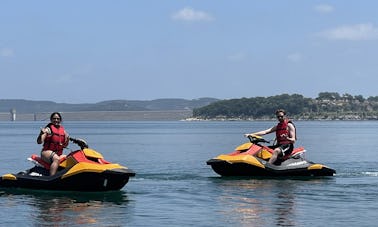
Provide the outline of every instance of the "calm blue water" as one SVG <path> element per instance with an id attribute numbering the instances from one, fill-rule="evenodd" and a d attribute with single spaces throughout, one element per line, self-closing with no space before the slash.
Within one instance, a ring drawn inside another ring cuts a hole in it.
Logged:
<path id="1" fill-rule="evenodd" d="M 260 130 L 271 126 L 274 122 L 64 122 L 65 127 L 73 137 L 85 138 L 91 147 L 101 152 L 107 160 L 123 164 L 136 171 L 137 175 L 120 192 L 99 193 L 56 192 L 0 189 L 0 218 L 2 225 L 23 226 L 374 226 L 378 217 L 378 163 L 377 159 L 378 141 L 377 137 L 378 125 L 377 121 L 352 122 L 312 122 L 296 122 L 299 140 L 297 145 L 306 146 L 308 159 L 328 165 L 337 170 L 337 175 L 331 178 L 305 179 L 271 179 L 219 178 L 205 162 L 222 153 L 228 153 L 238 145 L 245 142 L 244 133 Z M 0 122 L 0 139 L 1 155 L 0 174 L 12 173 L 32 167 L 25 159 L 33 153 L 39 153 L 40 147 L 35 141 L 40 128 L 46 122 Z M 73 150 L 78 148 L 71 144 Z M 268 139 L 274 138 L 269 134 Z"/>

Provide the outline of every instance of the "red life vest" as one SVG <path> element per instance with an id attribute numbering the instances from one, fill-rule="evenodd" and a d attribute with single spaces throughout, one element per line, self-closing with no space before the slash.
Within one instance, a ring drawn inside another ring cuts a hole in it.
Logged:
<path id="1" fill-rule="evenodd" d="M 55 125 L 51 124 L 50 124 L 46 127 L 49 127 L 51 130 L 51 134 L 46 136 L 43 146 L 43 150 L 50 150 L 54 151 L 58 156 L 62 155 L 63 151 L 64 146 L 65 148 L 66 139 L 65 130 L 63 126 L 56 127 Z"/>
<path id="2" fill-rule="evenodd" d="M 278 123 L 276 127 L 276 135 L 277 143 L 280 144 L 289 144 L 294 142 L 288 140 L 287 137 L 289 137 L 289 131 L 288 124 L 292 122 L 287 119 L 286 119 L 283 121 Z"/>

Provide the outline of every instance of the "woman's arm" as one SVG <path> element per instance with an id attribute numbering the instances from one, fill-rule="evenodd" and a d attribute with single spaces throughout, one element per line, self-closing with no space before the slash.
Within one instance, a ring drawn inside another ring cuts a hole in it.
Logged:
<path id="1" fill-rule="evenodd" d="M 65 130 L 65 140 L 63 146 L 66 147 L 68 146 L 69 142 L 69 135 Z"/>
<path id="2" fill-rule="evenodd" d="M 37 142 L 38 144 L 42 144 L 44 141 L 46 137 L 49 133 L 50 131 L 51 133 L 50 128 L 49 130 L 46 126 L 45 128 L 41 128 L 41 130 L 38 137 L 37 138 Z"/>

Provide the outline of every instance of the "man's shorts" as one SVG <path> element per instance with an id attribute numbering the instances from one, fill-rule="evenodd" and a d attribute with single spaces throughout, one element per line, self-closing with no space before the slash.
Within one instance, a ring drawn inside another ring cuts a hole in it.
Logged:
<path id="1" fill-rule="evenodd" d="M 293 144 L 291 143 L 289 144 L 283 144 L 279 145 L 271 146 L 272 149 L 274 149 L 278 147 L 280 148 L 281 152 L 279 153 L 279 157 L 281 157 L 291 154 L 294 148 Z"/>

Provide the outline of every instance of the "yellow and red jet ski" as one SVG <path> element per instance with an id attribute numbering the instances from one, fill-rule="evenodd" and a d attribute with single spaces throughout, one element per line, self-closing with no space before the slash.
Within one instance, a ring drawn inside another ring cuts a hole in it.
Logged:
<path id="1" fill-rule="evenodd" d="M 241 145 L 236 148 L 233 153 L 220 155 L 207 161 L 207 164 L 210 165 L 215 172 L 222 176 L 333 176 L 336 172 L 335 170 L 323 165 L 306 160 L 303 155 L 306 150 L 302 147 L 295 148 L 292 153 L 284 157 L 279 158 L 276 163 L 272 164 L 268 163 L 268 161 L 272 155 L 273 151 L 271 147 L 262 145 L 259 143 L 270 143 L 259 136 L 248 136 L 250 142 Z"/>
<path id="2" fill-rule="evenodd" d="M 72 142 L 80 146 L 81 149 L 72 152 L 60 161 L 60 165 L 56 174 L 52 176 L 49 175 L 49 171 L 50 165 L 44 161 L 37 155 L 32 155 L 28 160 L 32 161 L 36 166 L 16 174 L 6 174 L 1 176 L 0 181 L 0 187 L 8 187 L 33 189 L 54 190 L 83 191 L 103 191 L 120 190 L 129 181 L 129 177 L 135 176 L 136 173 L 124 166 L 106 161 L 100 153 L 92 149 L 90 149 L 85 141 L 81 139 L 69 138 Z"/>

